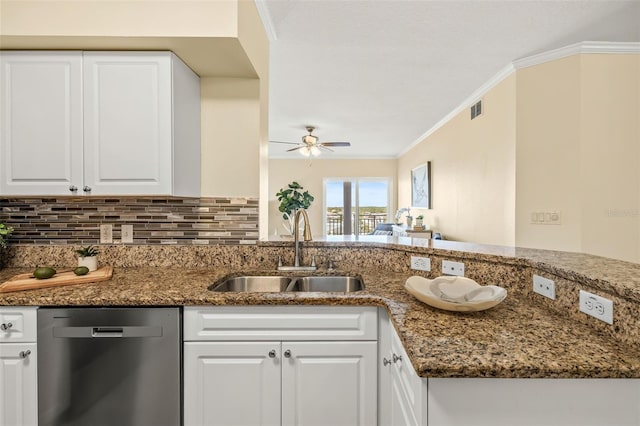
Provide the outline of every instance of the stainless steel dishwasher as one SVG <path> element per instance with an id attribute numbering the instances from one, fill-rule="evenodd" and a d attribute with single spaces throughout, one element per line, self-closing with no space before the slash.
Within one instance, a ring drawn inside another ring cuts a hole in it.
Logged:
<path id="1" fill-rule="evenodd" d="M 38 312 L 38 425 L 44 426 L 179 426 L 181 422 L 181 314 L 179 308 L 40 308 Z"/>

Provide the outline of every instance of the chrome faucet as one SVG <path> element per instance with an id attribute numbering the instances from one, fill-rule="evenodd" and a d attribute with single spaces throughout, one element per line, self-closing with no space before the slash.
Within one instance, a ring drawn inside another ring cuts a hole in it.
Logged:
<path id="1" fill-rule="evenodd" d="M 294 266 L 286 266 L 278 265 L 278 270 L 285 271 L 315 271 L 317 268 L 315 264 L 315 258 L 310 266 L 300 266 L 300 252 L 299 229 L 299 223 L 300 215 L 302 215 L 304 222 L 303 241 L 312 241 L 312 237 L 309 220 L 306 210 L 300 209 L 296 211 L 294 219 Z"/>

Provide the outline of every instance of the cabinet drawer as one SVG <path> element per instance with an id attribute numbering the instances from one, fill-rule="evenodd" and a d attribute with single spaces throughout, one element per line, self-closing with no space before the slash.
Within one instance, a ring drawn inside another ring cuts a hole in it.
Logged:
<path id="1" fill-rule="evenodd" d="M 35 342 L 37 334 L 37 307 L 0 307 L 0 343 L 13 342 Z"/>
<path id="2" fill-rule="evenodd" d="M 244 307 L 184 307 L 184 341 L 215 340 L 219 341 L 250 340 L 294 340 L 298 341 L 313 340 L 377 340 L 377 307 L 319 306 L 310 307 L 290 306 L 260 306 Z"/>

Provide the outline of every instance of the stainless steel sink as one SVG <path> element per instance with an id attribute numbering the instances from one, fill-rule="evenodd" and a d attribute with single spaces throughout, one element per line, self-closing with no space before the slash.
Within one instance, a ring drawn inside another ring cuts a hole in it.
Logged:
<path id="1" fill-rule="evenodd" d="M 213 291 L 224 292 L 282 292 L 286 290 L 291 281 L 292 278 L 280 276 L 242 276 L 227 279 L 209 288 Z"/>
<path id="2" fill-rule="evenodd" d="M 364 290 L 365 287 L 363 281 L 359 278 L 351 276 L 314 276 L 298 277 L 276 276 L 242 276 L 229 278 L 214 284 L 208 289 L 218 292 L 286 292 L 290 291 L 297 292 L 352 292 Z"/>
<path id="3" fill-rule="evenodd" d="M 349 276 L 310 276 L 298 278 L 292 289 L 293 291 L 308 292 L 352 292 L 359 291 L 364 289 L 364 284 L 360 278 Z"/>

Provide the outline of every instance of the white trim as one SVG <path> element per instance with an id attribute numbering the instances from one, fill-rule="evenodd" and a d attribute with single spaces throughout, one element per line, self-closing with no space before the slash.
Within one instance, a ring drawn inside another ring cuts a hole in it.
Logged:
<path id="1" fill-rule="evenodd" d="M 578 54 L 640 54 L 640 42 L 603 42 L 585 41 L 516 60 L 506 66 L 475 91 L 453 110 L 399 153 L 395 158 L 400 158 L 436 131 L 461 112 L 471 105 L 475 104 L 485 94 L 517 70 Z"/>
<path id="2" fill-rule="evenodd" d="M 513 64 L 516 69 L 524 68 L 536 65 L 578 54 L 636 54 L 640 53 L 640 42 L 601 42 L 585 41 L 549 51 L 527 57 L 514 61 Z"/>
<path id="3" fill-rule="evenodd" d="M 265 31 L 270 42 L 277 41 L 277 36 L 270 14 L 266 5 L 266 0 L 254 0 L 257 10 L 262 20 Z"/>

